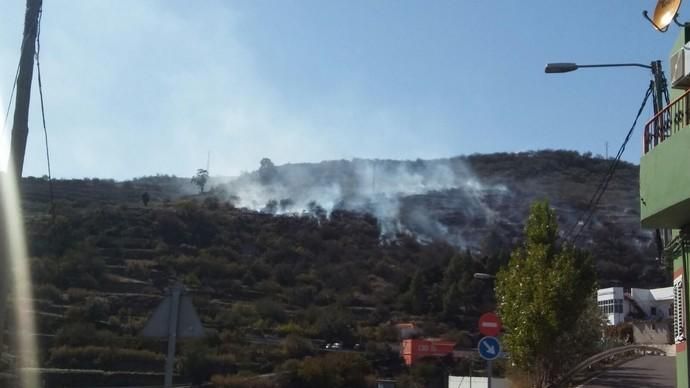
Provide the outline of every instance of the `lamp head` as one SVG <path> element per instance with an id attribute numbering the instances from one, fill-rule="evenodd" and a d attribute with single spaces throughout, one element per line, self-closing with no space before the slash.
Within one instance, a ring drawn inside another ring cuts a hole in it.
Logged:
<path id="1" fill-rule="evenodd" d="M 578 69 L 578 65 L 574 63 L 550 63 L 548 64 L 547 64 L 545 69 L 545 73 L 564 73 L 574 71 Z"/>

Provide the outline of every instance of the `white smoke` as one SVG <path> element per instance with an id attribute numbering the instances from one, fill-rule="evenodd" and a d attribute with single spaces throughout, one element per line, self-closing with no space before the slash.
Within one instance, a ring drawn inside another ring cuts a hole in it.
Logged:
<path id="1" fill-rule="evenodd" d="M 447 160 L 415 161 L 361 160 L 323 162 L 319 164 L 291 164 L 275 167 L 268 159 L 264 159 L 259 170 L 245 174 L 222 185 L 235 206 L 277 214 L 314 214 L 315 204 L 322 208 L 326 215 L 337 209 L 369 213 L 377 217 L 383 236 L 393 236 L 398 233 L 411 233 L 423 240 L 442 239 L 457 245 L 465 244 L 464 239 L 457 230 L 453 230 L 437 213 L 445 210 L 458 213 L 459 220 L 480 220 L 484 224 L 493 222 L 495 213 L 486 203 L 487 195 L 502 197 L 508 193 L 506 186 L 488 186 L 481 183 L 460 158 Z M 439 201 L 432 204 L 426 201 Z"/>

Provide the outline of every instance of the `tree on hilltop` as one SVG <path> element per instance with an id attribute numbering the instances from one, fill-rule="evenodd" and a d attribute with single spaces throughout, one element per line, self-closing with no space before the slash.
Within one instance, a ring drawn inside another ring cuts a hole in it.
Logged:
<path id="1" fill-rule="evenodd" d="M 198 186 L 200 190 L 200 194 L 204 192 L 204 188 L 209 178 L 209 174 L 207 170 L 203 169 L 198 169 L 196 175 L 191 179 L 191 183 L 192 183 Z"/>

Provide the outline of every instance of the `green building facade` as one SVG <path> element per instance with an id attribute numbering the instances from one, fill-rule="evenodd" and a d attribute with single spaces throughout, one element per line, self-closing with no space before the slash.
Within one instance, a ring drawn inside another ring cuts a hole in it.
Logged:
<path id="1" fill-rule="evenodd" d="M 674 44 L 670 57 L 670 68 L 671 78 L 670 103 L 646 123 L 643 138 L 643 155 L 640 162 L 640 195 L 641 223 L 643 228 L 658 229 L 659 237 L 663 240 L 665 256 L 673 259 L 674 314 L 673 333 L 676 350 L 677 387 L 688 387 L 688 363 L 687 334 L 688 310 L 688 264 L 690 260 L 690 28 L 681 28 L 679 36 Z"/>

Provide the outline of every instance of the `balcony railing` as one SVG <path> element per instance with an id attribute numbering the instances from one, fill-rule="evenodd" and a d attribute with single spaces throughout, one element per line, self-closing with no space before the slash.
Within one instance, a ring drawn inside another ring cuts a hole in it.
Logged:
<path id="1" fill-rule="evenodd" d="M 682 95 L 674 100 L 667 106 L 646 123 L 643 135 L 643 143 L 644 153 L 648 152 L 662 142 L 677 132 L 690 124 L 690 89 Z"/>

